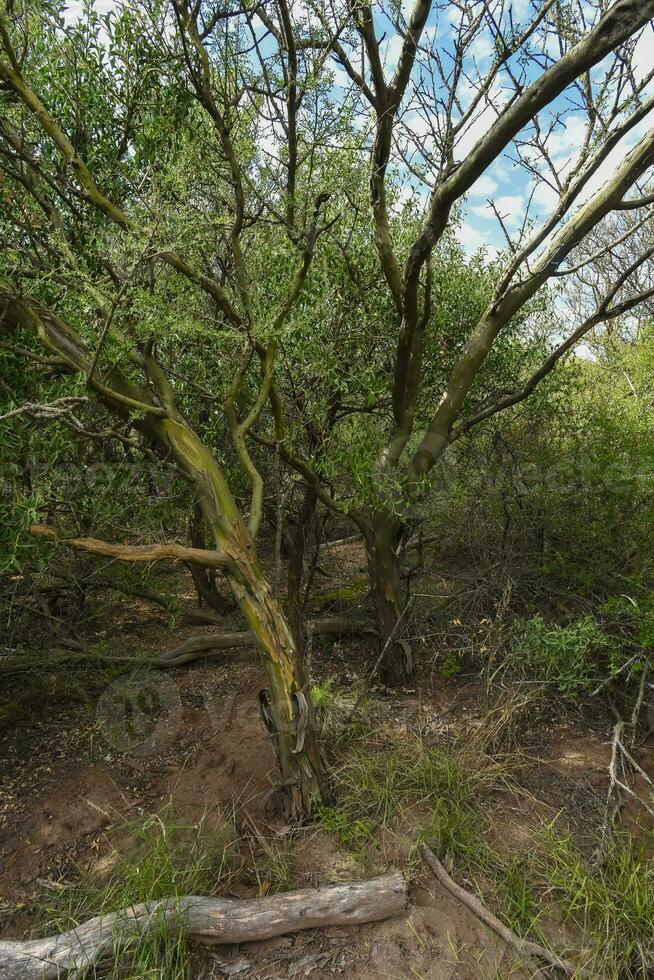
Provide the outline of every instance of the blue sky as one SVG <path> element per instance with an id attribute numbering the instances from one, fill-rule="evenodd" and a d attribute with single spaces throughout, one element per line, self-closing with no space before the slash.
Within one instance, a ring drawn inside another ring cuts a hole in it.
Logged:
<path id="1" fill-rule="evenodd" d="M 507 233 L 514 234 L 519 230 L 528 207 L 530 219 L 537 223 L 547 216 L 558 200 L 558 194 L 543 180 L 538 180 L 516 161 L 515 149 L 511 148 L 492 164 L 467 195 L 462 226 L 458 231 L 458 238 L 469 252 L 485 246 L 491 254 L 506 245 L 506 239 L 489 200 L 503 219 Z M 582 107 L 571 104 L 569 92 L 560 97 L 547 112 L 540 114 L 544 130 L 555 114 L 560 116 L 560 122 L 546 140 L 547 150 L 560 175 L 565 176 L 573 166 L 584 136 L 586 117 Z M 500 107 L 512 88 L 509 77 L 502 72 L 493 86 L 493 104 L 476 115 L 456 146 L 455 159 L 462 159 L 490 127 L 496 116 L 493 106 Z M 457 8 L 431 14 L 423 35 L 423 43 L 436 49 L 446 58 L 452 47 L 456 28 Z M 627 152 L 654 123 L 654 117 L 650 117 L 632 131 L 610 156 L 590 183 L 580 203 L 600 188 Z M 478 35 L 471 46 L 467 67 L 469 73 L 482 75 L 491 66 L 494 51 L 492 37 L 488 31 Z M 638 41 L 633 60 L 634 74 L 638 82 L 654 69 L 654 35 L 650 26 Z M 389 35 L 382 45 L 387 77 L 391 77 L 401 50 L 402 39 L 397 33 L 393 36 L 391 22 L 378 15 L 377 36 Z M 538 4 L 527 0 L 516 0 L 506 8 L 511 8 L 515 23 L 527 23 Z M 429 131 L 429 121 L 423 112 L 409 113 L 408 123 L 417 133 Z M 600 83 L 610 59 L 606 60 L 591 72 L 594 83 Z M 555 59 L 559 53 L 551 38 L 544 49 Z M 418 184 L 414 177 L 407 176 L 407 192 Z M 409 16 L 411 5 L 404 1 L 402 10 L 405 17 Z M 530 81 L 536 77 L 536 70 L 530 69 L 527 76 Z"/>

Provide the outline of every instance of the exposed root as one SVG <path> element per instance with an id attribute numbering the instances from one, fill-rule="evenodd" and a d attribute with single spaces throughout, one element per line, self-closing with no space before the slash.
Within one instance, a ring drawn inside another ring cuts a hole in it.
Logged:
<path id="1" fill-rule="evenodd" d="M 571 977 L 585 977 L 602 980 L 598 974 L 580 967 L 543 946 L 532 941 L 522 939 L 511 930 L 487 909 L 476 896 L 465 890 L 450 877 L 441 863 L 426 845 L 421 845 L 420 852 L 423 859 L 441 884 L 509 945 L 518 955 L 529 960 L 539 961 Z"/>

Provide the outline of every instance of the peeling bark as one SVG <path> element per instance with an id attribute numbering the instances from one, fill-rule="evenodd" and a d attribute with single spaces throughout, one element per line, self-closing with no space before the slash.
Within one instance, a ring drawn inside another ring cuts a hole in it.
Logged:
<path id="1" fill-rule="evenodd" d="M 313 801 L 324 793 L 326 786 L 326 768 L 320 749 L 310 692 L 293 634 L 284 613 L 258 563 L 254 541 L 240 513 L 219 463 L 177 409 L 174 393 L 159 364 L 147 351 L 132 349 L 130 359 L 144 372 L 150 386 L 135 384 L 114 367 L 102 376 L 88 374 L 94 359 L 77 333 L 54 313 L 32 298 L 15 296 L 10 286 L 0 279 L 0 299 L 5 301 L 4 322 L 32 330 L 46 349 L 58 355 L 71 371 L 85 373 L 89 386 L 112 412 L 129 421 L 168 459 L 172 459 L 194 489 L 195 498 L 216 548 L 210 551 L 177 545 L 131 546 L 112 545 L 92 539 L 69 539 L 69 543 L 84 550 L 128 561 L 149 561 L 167 558 L 190 559 L 221 569 L 252 631 L 261 654 L 268 687 L 259 694 L 262 717 L 273 742 L 280 773 L 280 804 L 287 820 L 299 821 L 309 814 Z M 53 537 L 52 530 L 34 526 L 32 531 Z M 133 418 L 133 408 L 139 408 L 139 417 Z"/>

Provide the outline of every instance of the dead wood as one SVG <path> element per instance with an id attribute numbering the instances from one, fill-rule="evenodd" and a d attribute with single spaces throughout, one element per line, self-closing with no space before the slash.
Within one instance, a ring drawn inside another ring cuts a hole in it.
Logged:
<path id="1" fill-rule="evenodd" d="M 420 848 L 422 858 L 446 890 L 461 902 L 510 946 L 519 955 L 524 958 L 543 962 L 568 976 L 594 978 L 594 980 L 603 980 L 598 974 L 584 969 L 563 958 L 556 953 L 537 943 L 519 937 L 486 908 L 479 899 L 456 883 L 449 875 L 441 863 L 427 846 L 423 844 Z"/>
<path id="2" fill-rule="evenodd" d="M 115 663 L 125 663 L 134 666 L 147 666 L 157 668 L 170 668 L 182 666 L 202 657 L 213 657 L 221 655 L 225 650 L 254 646 L 255 640 L 252 631 L 236 631 L 219 634 L 201 634 L 190 637 L 160 657 L 136 657 L 98 653 L 94 651 L 74 652 L 58 657 L 49 662 L 53 666 L 64 663 L 96 661 Z M 313 635 L 347 635 L 375 631 L 368 623 L 343 617 L 332 617 L 315 621 L 309 625 Z M 33 661 L 0 663 L 0 676 L 4 676 L 41 668 L 45 663 Z"/>
<path id="3" fill-rule="evenodd" d="M 231 559 L 227 552 L 187 547 L 174 542 L 146 545 L 122 545 L 108 542 L 90 537 L 65 537 L 55 528 L 40 524 L 30 524 L 29 529 L 31 534 L 89 553 L 122 561 L 151 563 L 166 560 L 193 561 L 203 566 L 222 569 L 230 567 Z"/>
<path id="4" fill-rule="evenodd" d="M 399 872 L 365 881 L 341 883 L 321 888 L 310 888 L 257 899 L 237 900 L 191 896 L 154 901 L 95 918 L 66 933 L 54 937 L 23 941 L 0 941 L 0 980 L 47 980 L 85 969 L 120 949 L 142 941 L 147 934 L 163 930 L 172 936 L 181 932 L 196 941 L 209 944 L 232 944 L 262 940 L 302 930 L 335 926 L 353 926 L 384 919 L 402 912 L 407 906 L 407 882 Z"/>

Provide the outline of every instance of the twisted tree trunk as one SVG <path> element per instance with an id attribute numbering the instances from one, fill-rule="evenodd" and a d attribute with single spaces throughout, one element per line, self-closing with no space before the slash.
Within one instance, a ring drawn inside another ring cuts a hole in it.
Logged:
<path id="1" fill-rule="evenodd" d="M 144 373 L 149 385 L 136 384 L 115 366 L 108 368 L 100 378 L 94 372 L 95 360 L 77 333 L 62 319 L 33 298 L 17 296 L 0 279 L 0 298 L 4 299 L 3 325 L 31 330 L 45 348 L 58 356 L 70 371 L 81 372 L 102 403 L 121 419 L 129 421 L 166 459 L 173 461 L 194 489 L 195 498 L 217 550 L 213 552 L 177 547 L 178 557 L 188 559 L 193 551 L 199 560 L 213 554 L 214 565 L 222 570 L 255 638 L 262 657 L 268 688 L 259 695 L 262 717 L 273 742 L 280 772 L 281 801 L 286 818 L 294 821 L 308 815 L 312 801 L 323 794 L 326 782 L 326 768 L 321 754 L 310 694 L 292 631 L 258 563 L 254 540 L 259 515 L 251 514 L 248 528 L 240 513 L 219 462 L 177 409 L 174 392 L 162 369 L 147 347 L 130 351 L 130 359 Z M 262 497 L 258 479 L 251 503 L 254 511 L 261 506 Z M 135 548 L 133 553 L 152 552 L 153 548 Z"/>

